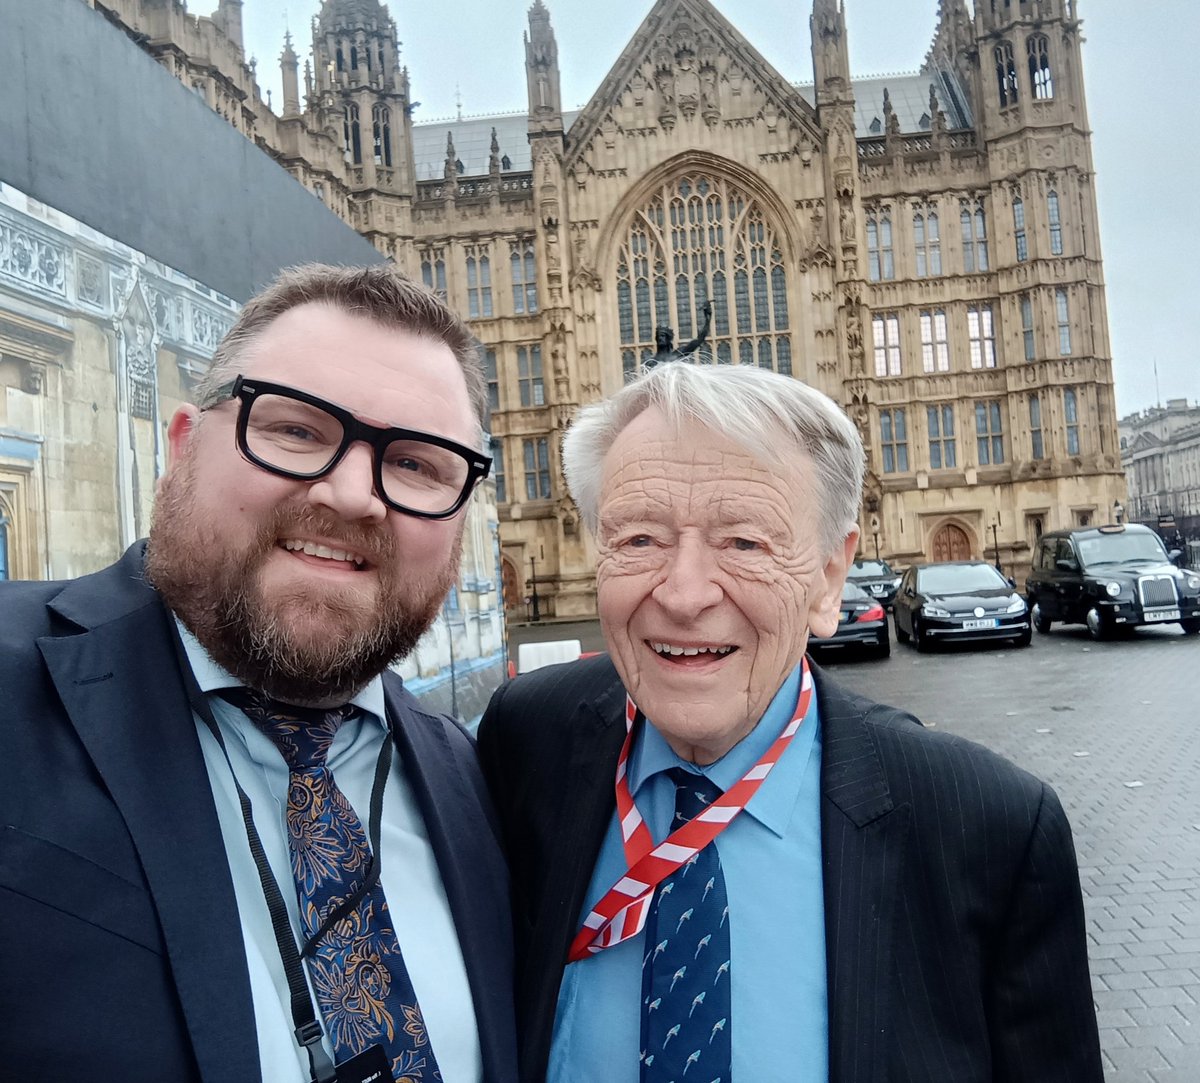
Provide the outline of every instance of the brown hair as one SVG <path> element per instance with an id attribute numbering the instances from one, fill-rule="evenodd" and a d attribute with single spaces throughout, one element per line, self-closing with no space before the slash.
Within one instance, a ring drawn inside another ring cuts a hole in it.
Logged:
<path id="1" fill-rule="evenodd" d="M 349 313 L 442 342 L 451 350 L 463 371 L 473 412 L 482 423 L 486 405 L 486 386 L 474 336 L 464 321 L 428 289 L 399 273 L 393 266 L 341 267 L 318 264 L 307 264 L 284 270 L 272 284 L 245 305 L 234 324 L 215 350 L 211 366 L 194 388 L 193 403 L 202 408 L 215 404 L 218 388 L 236 375 L 246 348 L 269 324 L 289 310 L 307 303 L 327 303 Z"/>

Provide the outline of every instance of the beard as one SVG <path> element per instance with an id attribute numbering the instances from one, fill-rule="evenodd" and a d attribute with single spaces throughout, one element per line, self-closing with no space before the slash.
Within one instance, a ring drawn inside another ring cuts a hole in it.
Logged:
<path id="1" fill-rule="evenodd" d="M 171 609 L 221 667 L 248 686 L 289 703 L 316 706 L 343 704 L 395 661 L 407 656 L 431 625 L 458 573 L 463 526 L 462 522 L 443 565 L 432 579 L 407 579 L 395 538 L 389 532 L 345 521 L 306 504 L 282 505 L 241 550 L 232 550 L 219 527 L 195 506 L 191 462 L 184 461 L 160 482 L 146 556 L 146 576 Z M 365 583 L 378 582 L 377 593 L 355 586 L 352 580 L 344 585 L 274 590 L 269 598 L 263 588 L 263 567 L 282 537 L 302 537 L 307 534 L 340 544 L 365 558 L 376 574 L 361 573 Z"/>

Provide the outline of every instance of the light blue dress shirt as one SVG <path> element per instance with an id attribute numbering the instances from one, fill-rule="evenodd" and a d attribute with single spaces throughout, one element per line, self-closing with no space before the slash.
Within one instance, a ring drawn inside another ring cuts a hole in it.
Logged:
<path id="1" fill-rule="evenodd" d="M 240 917 L 256 1022 L 263 1079 L 275 1083 L 309 1083 L 308 1059 L 295 1040 L 287 983 L 256 867 L 250 853 L 229 764 L 252 802 L 255 824 L 287 907 L 293 930 L 300 928 L 296 891 L 292 873 L 285 825 L 289 770 L 276 746 L 238 710 L 218 695 L 206 695 L 228 751 L 229 763 L 205 724 L 196 716 L 201 746 L 216 805 Z M 444 1083 L 481 1083 L 482 1061 L 475 1015 L 464 962 L 445 891 L 423 819 L 396 754 L 386 786 L 381 827 L 381 883 Z M 387 738 L 382 678 L 376 678 L 351 701 L 369 714 L 356 716 L 342 725 L 331 745 L 327 761 L 338 785 L 365 824 L 380 743 Z M 202 693 L 239 685 L 177 621 L 191 667 Z"/>
<path id="2" fill-rule="evenodd" d="M 730 910 L 733 1083 L 788 1079 L 828 1083 L 828 1018 L 820 830 L 820 728 L 815 694 L 803 723 L 788 748 L 744 810 L 716 839 L 725 876 Z M 566 968 L 559 994 L 547 1083 L 638 1083 L 644 933 Z M 800 668 L 781 687 L 756 728 L 716 763 L 702 767 L 681 761 L 653 725 L 643 726 L 630 753 L 630 789 L 656 843 L 666 837 L 674 813 L 675 787 L 663 772 L 678 765 L 705 775 L 726 791 L 762 757 L 793 715 L 799 696 Z M 615 814 L 604 839 L 579 922 L 627 869 L 618 821 Z"/>

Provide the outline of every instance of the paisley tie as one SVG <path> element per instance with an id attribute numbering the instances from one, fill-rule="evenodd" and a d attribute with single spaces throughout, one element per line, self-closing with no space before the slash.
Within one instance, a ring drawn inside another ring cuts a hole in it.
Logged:
<path id="1" fill-rule="evenodd" d="M 645 924 L 640 1083 L 681 1083 L 690 1078 L 702 1083 L 731 1083 L 730 921 L 725 883 L 716 844 L 712 841 L 659 885 Z M 705 777 L 675 767 L 667 772 L 676 785 L 676 812 L 672 830 L 691 819 L 722 793 L 718 787 Z"/>
<path id="2" fill-rule="evenodd" d="M 383 1046 L 396 1083 L 428 1083 L 441 1079 L 418 1003 L 401 953 L 381 884 L 377 883 L 321 936 L 309 958 L 308 972 L 336 1062 L 340 1064 L 375 1044 Z M 371 853 L 362 823 L 339 788 L 325 760 L 339 725 L 359 710 L 351 705 L 327 710 L 299 707 L 270 699 L 253 689 L 222 689 L 221 696 L 243 711 L 277 746 L 290 771 L 286 821 L 291 859 L 305 940 L 317 933 L 328 915 L 361 886 L 371 866 Z"/>

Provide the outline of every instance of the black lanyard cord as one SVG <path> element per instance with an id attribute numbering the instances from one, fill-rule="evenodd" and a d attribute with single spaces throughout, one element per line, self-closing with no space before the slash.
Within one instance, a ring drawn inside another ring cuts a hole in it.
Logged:
<path id="1" fill-rule="evenodd" d="M 177 655 L 191 707 L 204 723 L 221 750 L 237 792 L 249 848 L 256 867 L 288 986 L 296 1040 L 308 1055 L 313 1083 L 336 1083 L 336 1070 L 321 1041 L 323 1030 L 317 1019 L 304 971 L 303 958 L 311 956 L 319 942 L 333 924 L 355 907 L 379 880 L 381 866 L 379 857 L 383 797 L 392 757 L 391 734 L 386 732 L 377 762 L 370 800 L 369 829 L 372 858 L 366 877 L 354 892 L 328 915 L 311 938 L 305 941 L 302 951 L 298 949 L 281 890 L 268 862 L 262 842 L 254 822 L 252 803 L 236 775 L 224 740 L 212 711 L 196 680 L 173 617 L 170 623 Z"/>

